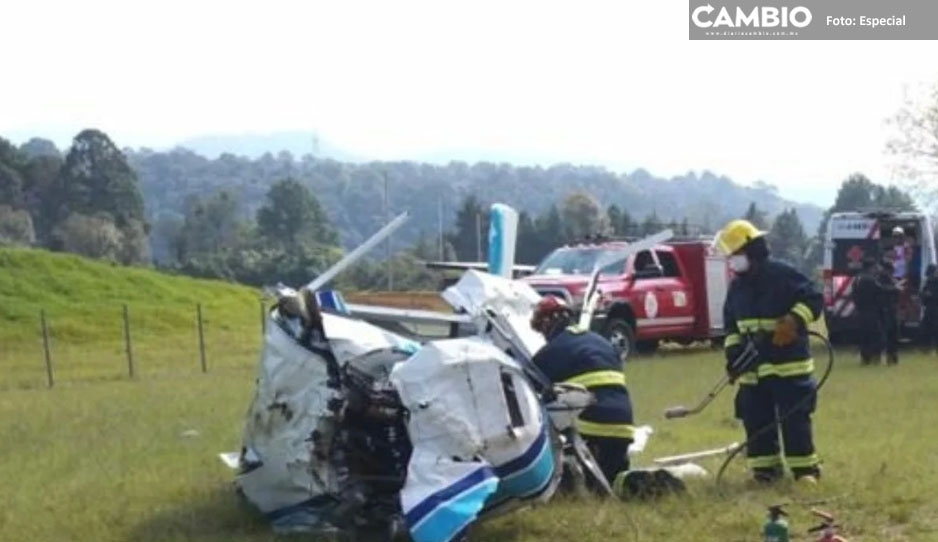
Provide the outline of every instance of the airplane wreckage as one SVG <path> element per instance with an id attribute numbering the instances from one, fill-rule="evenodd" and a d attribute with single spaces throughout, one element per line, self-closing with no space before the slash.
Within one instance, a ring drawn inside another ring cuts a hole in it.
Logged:
<path id="1" fill-rule="evenodd" d="M 561 487 L 614 496 L 613 481 L 606 480 L 576 429 L 575 419 L 594 399 L 583 386 L 551 383 L 530 360 L 545 339 L 529 327 L 530 316 L 540 297 L 527 283 L 511 279 L 517 216 L 512 208 L 497 204 L 492 207 L 491 252 L 487 272 L 471 269 L 441 295 L 455 310 L 450 314 L 345 304 L 339 294 L 321 288 L 407 220 L 407 213 L 400 215 L 354 251 L 299 291 L 281 285 L 271 291 L 277 298 L 269 312 L 256 381 L 256 392 L 247 414 L 241 451 L 220 456 L 236 473 L 236 485 L 243 496 L 266 516 L 276 532 L 350 533 L 357 539 L 445 542 L 463 539 L 473 523 L 547 500 Z M 435 322 L 470 330 L 461 336 L 421 342 L 368 322 L 385 321 Z M 662 472 L 680 487 L 679 476 L 702 474 L 699 466 L 686 464 L 631 471 L 651 479 Z M 629 254 L 668 239 L 668 231 L 629 245 Z M 630 454 L 640 452 L 652 429 L 640 428 Z M 586 295 L 581 318 L 588 322 L 596 295 Z M 598 262 L 588 291 L 595 293 L 599 268 L 611 262 Z"/>

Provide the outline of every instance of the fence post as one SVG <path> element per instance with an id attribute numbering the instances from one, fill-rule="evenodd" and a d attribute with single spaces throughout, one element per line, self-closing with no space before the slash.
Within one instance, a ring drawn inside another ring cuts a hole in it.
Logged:
<path id="1" fill-rule="evenodd" d="M 198 335 L 199 340 L 200 356 L 201 368 L 203 373 L 207 373 L 207 369 L 205 349 L 203 326 L 202 308 L 200 302 L 197 306 Z"/>
<path id="2" fill-rule="evenodd" d="M 123 322 L 124 326 L 125 348 L 127 358 L 129 375 L 131 379 L 135 379 L 135 370 L 131 336 L 130 332 L 129 313 L 128 304 L 123 304 Z"/>
<path id="3" fill-rule="evenodd" d="M 49 341 L 49 336 L 45 313 L 44 309 L 41 309 L 40 313 L 41 321 L 41 326 L 43 341 L 44 353 L 47 375 L 47 379 L 48 387 L 51 388 L 54 386 L 54 376 L 51 352 Z"/>
<path id="4" fill-rule="evenodd" d="M 260 308 L 261 328 L 262 332 L 262 336 L 266 334 L 266 314 L 265 303 L 262 297 L 259 301 Z"/>

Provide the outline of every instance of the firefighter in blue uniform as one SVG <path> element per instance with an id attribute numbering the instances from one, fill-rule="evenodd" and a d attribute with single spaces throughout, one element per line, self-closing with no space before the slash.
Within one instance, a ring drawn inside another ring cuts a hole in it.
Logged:
<path id="1" fill-rule="evenodd" d="M 628 447 L 633 441 L 634 430 L 631 402 L 626 386 L 622 360 L 609 341 L 600 335 L 573 325 L 573 312 L 561 299 L 548 295 L 536 307 L 531 323 L 531 327 L 543 335 L 548 343 L 534 355 L 533 363 L 555 383 L 565 382 L 583 385 L 595 395 L 597 401 L 582 413 L 577 421 L 577 427 L 590 449 L 607 480 L 611 483 L 618 473 L 629 470 Z"/>
<path id="2" fill-rule="evenodd" d="M 736 417 L 742 419 L 748 440 L 747 457 L 755 479 L 761 482 L 773 481 L 783 476 L 783 464 L 787 464 L 797 480 L 815 484 L 820 474 L 819 461 L 813 442 L 811 417 L 816 405 L 816 382 L 813 377 L 814 363 L 810 356 L 807 326 L 821 315 L 823 298 L 807 277 L 786 264 L 770 259 L 765 234 L 748 221 L 736 220 L 726 225 L 715 239 L 714 245 L 729 257 L 730 266 L 736 275 L 729 288 L 724 307 L 724 322 L 728 334 L 725 341 L 728 374 L 740 384 L 736 399 Z M 740 375 L 733 363 L 746 346 L 746 341 L 753 341 L 759 353 L 758 362 Z M 774 428 L 780 416 L 784 456 L 783 462 L 778 433 Z"/>

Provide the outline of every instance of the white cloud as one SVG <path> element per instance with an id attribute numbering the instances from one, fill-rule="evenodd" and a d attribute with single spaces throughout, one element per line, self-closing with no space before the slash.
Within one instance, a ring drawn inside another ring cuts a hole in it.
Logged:
<path id="1" fill-rule="evenodd" d="M 80 2 L 16 2 L 4 7 L 6 21 L 0 47 L 9 52 L 5 83 L 0 86 L 0 134 L 67 136 L 86 126 L 100 126 L 122 145 L 164 146 L 200 134 L 313 130 L 358 154 L 390 159 L 424 154 L 440 148 L 524 152 L 576 161 L 594 161 L 618 168 L 643 167 L 664 176 L 709 168 L 748 183 L 760 179 L 780 186 L 783 194 L 801 199 L 830 199 L 841 179 L 857 169 L 879 180 L 889 180 L 883 149 L 888 132 L 882 122 L 900 106 L 903 85 L 938 77 L 924 59 L 938 57 L 938 43 L 926 42 L 692 42 L 687 39 L 687 4 L 666 2 L 419 2 L 200 1 L 126 2 L 87 0 Z"/>

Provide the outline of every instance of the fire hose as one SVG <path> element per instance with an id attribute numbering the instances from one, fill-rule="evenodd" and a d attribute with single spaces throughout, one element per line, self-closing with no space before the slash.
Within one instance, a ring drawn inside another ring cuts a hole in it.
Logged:
<path id="1" fill-rule="evenodd" d="M 808 395 L 796 403 L 783 414 L 776 416 L 775 421 L 762 427 L 752 434 L 746 441 L 729 453 L 720 468 L 715 479 L 717 486 L 719 487 L 724 473 L 731 462 L 754 441 L 761 437 L 769 431 L 778 431 L 782 423 L 814 399 L 813 395 Z M 808 335 L 820 341 L 826 347 L 828 354 L 828 362 L 824 372 L 816 385 L 816 392 L 820 391 L 829 378 L 834 366 L 834 350 L 828 339 L 819 333 L 809 330 Z"/>

